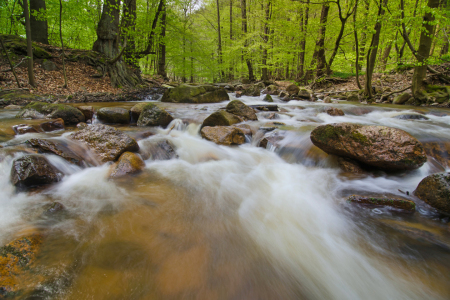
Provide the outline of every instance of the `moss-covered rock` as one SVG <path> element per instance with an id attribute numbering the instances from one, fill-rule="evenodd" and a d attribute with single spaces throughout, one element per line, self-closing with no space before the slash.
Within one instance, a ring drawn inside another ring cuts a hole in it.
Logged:
<path id="1" fill-rule="evenodd" d="M 338 124 L 329 124 L 316 127 L 311 133 L 311 141 L 318 147 L 327 153 L 356 160 L 362 163 L 376 168 L 390 171 L 401 170 L 412 170 L 420 167 L 426 162 L 427 158 L 422 144 L 415 138 L 408 133 L 402 130 L 383 126 L 368 126 L 346 123 L 340 123 Z"/>
<path id="2" fill-rule="evenodd" d="M 27 46 L 26 39 L 19 36 L 11 35 L 2 35 L 1 37 L 6 48 L 11 51 L 19 55 L 23 55 L 26 56 L 27 54 Z M 36 58 L 44 59 L 48 59 L 52 57 L 50 53 L 49 53 L 45 50 L 37 45 L 37 44 L 33 42 L 32 44 L 33 52 L 33 57 Z"/>
<path id="3" fill-rule="evenodd" d="M 202 125 L 202 127 L 208 126 L 212 127 L 217 126 L 228 126 L 239 123 L 239 122 L 243 121 L 243 118 L 241 118 L 235 115 L 224 110 L 220 110 L 216 112 L 215 112 L 209 116 L 205 119 Z"/>
<path id="4" fill-rule="evenodd" d="M 266 94 L 263 99 L 263 101 L 271 103 L 272 101 L 273 103 L 273 99 L 270 94 Z"/>
<path id="5" fill-rule="evenodd" d="M 381 207 L 390 207 L 407 211 L 414 212 L 415 210 L 415 204 L 412 200 L 400 198 L 388 198 L 375 196 L 375 197 L 355 195 L 351 195 L 347 200 L 348 202 L 358 204 Z"/>
<path id="6" fill-rule="evenodd" d="M 213 142 L 220 145 L 228 145 L 226 146 L 235 145 L 239 145 L 245 143 L 245 136 L 244 132 L 240 129 L 235 127 L 221 126 L 211 127 L 207 126 L 202 128 L 201 132 L 202 138 Z"/>
<path id="7" fill-rule="evenodd" d="M 148 103 L 146 102 L 140 102 L 132 107 L 130 111 L 131 112 L 131 116 L 132 122 L 137 122 L 141 113 L 143 109 Z"/>
<path id="8" fill-rule="evenodd" d="M 343 116 L 345 115 L 343 111 L 340 109 L 333 107 L 329 107 L 325 109 L 325 111 L 328 115 L 333 116 Z"/>
<path id="9" fill-rule="evenodd" d="M 394 98 L 393 103 L 394 104 L 398 105 L 406 103 L 411 97 L 412 97 L 410 93 L 402 93 Z"/>
<path id="10" fill-rule="evenodd" d="M 298 94 L 298 93 L 300 90 L 300 89 L 297 85 L 293 84 L 290 85 L 286 87 L 286 91 L 290 96 Z"/>
<path id="11" fill-rule="evenodd" d="M 124 152 L 120 157 L 117 163 L 112 166 L 112 170 L 110 176 L 111 178 L 115 178 L 124 176 L 130 174 L 136 174 L 140 172 L 145 168 L 145 164 L 141 157 L 134 153 L 128 152 Z"/>
<path id="12" fill-rule="evenodd" d="M 421 181 L 414 192 L 416 196 L 431 206 L 445 213 L 450 214 L 450 173 L 440 173 L 427 176 Z"/>
<path id="13" fill-rule="evenodd" d="M 227 105 L 226 110 L 228 112 L 235 115 L 243 118 L 246 120 L 258 120 L 256 115 L 253 109 L 242 102 L 238 100 L 233 100 Z M 209 125 L 204 125 L 207 126 L 211 126 Z"/>
<path id="14" fill-rule="evenodd" d="M 183 84 L 179 86 L 174 88 L 170 88 L 165 91 L 161 100 L 163 102 L 186 103 L 215 103 L 229 100 L 229 97 L 225 89 L 221 87 L 217 87 L 210 85 L 202 85 L 198 86 Z"/>
<path id="15" fill-rule="evenodd" d="M 137 126 L 161 126 L 165 128 L 174 119 L 171 115 L 163 109 L 152 103 L 148 103 L 148 104 L 144 106 L 137 122 Z"/>
<path id="16" fill-rule="evenodd" d="M 104 123 L 117 124 L 129 124 L 130 122 L 130 113 L 127 109 L 123 108 L 115 107 L 106 107 L 99 109 L 97 112 L 97 116 L 100 121 Z"/>
<path id="17" fill-rule="evenodd" d="M 26 106 L 15 116 L 18 118 L 25 118 L 40 119 L 44 118 L 55 119 L 59 118 L 63 119 L 66 124 L 75 124 L 85 121 L 85 117 L 82 112 L 74 107 L 68 105 L 58 104 L 50 104 L 43 102 L 36 101 L 32 102 Z"/>

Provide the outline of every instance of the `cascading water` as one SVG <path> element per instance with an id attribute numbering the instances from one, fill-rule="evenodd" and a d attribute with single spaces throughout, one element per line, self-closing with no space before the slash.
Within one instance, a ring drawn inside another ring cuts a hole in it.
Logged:
<path id="1" fill-rule="evenodd" d="M 446 168 L 430 161 L 418 170 L 403 174 L 376 173 L 371 176 L 352 178 L 342 174 L 332 159 L 314 151 L 308 135 L 317 124 L 336 122 L 351 122 L 363 124 L 380 124 L 405 130 L 420 139 L 450 140 L 449 116 L 437 116 L 427 112 L 428 120 L 414 121 L 393 118 L 400 110 L 340 104 L 346 116 L 332 117 L 322 112 L 324 104 L 293 101 L 281 105 L 285 112 L 279 113 L 276 120 L 285 124 L 270 133 L 280 137 L 278 146 L 272 151 L 256 147 L 257 141 L 237 147 L 219 146 L 200 138 L 198 124 L 209 114 L 225 104 L 186 106 L 166 106 L 176 117 L 193 122 L 189 125 L 179 119 L 174 120 L 167 129 L 154 131 L 155 135 L 138 141 L 144 150 L 154 139 L 166 139 L 175 145 L 177 158 L 166 160 L 147 159 L 145 170 L 139 175 L 113 180 L 108 179 L 109 164 L 81 169 L 54 155 L 45 154 L 65 176 L 60 182 L 40 191 L 15 193 L 9 177 L 13 159 L 22 155 L 6 156 L 0 164 L 0 209 L 1 241 L 4 245 L 19 232 L 31 226 L 46 232 L 46 240 L 37 262 L 39 271 L 45 279 L 34 278 L 39 283 L 34 293 L 50 299 L 445 299 L 450 297 L 449 276 L 450 233 L 447 220 L 419 201 L 418 212 L 410 216 L 386 209 L 357 208 L 344 202 L 348 195 L 367 192 L 405 196 L 406 191 L 412 192 L 423 177 Z M 58 217 L 45 215 L 45 206 L 55 201 L 65 206 L 65 215 Z M 30 138 L 44 134 L 27 134 L 5 142 L 3 151 Z M 275 120 L 267 118 L 267 112 L 259 112 L 257 121 L 248 124 L 257 128 Z M 242 97 L 247 104 L 261 104 L 260 98 Z M 132 135 L 140 129 L 125 128 Z M 66 140 L 66 134 L 57 138 Z"/>

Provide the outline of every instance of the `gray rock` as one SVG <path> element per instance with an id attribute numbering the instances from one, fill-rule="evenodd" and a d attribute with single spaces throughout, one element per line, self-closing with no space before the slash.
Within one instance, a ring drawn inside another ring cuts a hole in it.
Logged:
<path id="1" fill-rule="evenodd" d="M 26 188 L 38 185 L 48 184 L 59 181 L 62 175 L 44 156 L 40 155 L 26 155 L 13 161 L 11 172 L 11 183 L 19 189 L 26 189 Z"/>
<path id="2" fill-rule="evenodd" d="M 42 64 L 42 68 L 47 71 L 54 71 L 58 69 L 55 63 L 47 59 L 45 59 Z"/>
<path id="3" fill-rule="evenodd" d="M 32 102 L 23 108 L 16 116 L 18 118 L 24 118 L 41 119 L 45 118 L 54 119 L 60 118 L 64 120 L 65 124 L 75 124 L 85 121 L 85 117 L 81 111 L 76 108 L 69 105 L 57 104 L 50 104 L 42 102 L 36 101 Z"/>
<path id="4" fill-rule="evenodd" d="M 104 123 L 117 124 L 129 124 L 130 122 L 130 114 L 128 110 L 124 108 L 114 107 L 105 107 L 98 110 L 97 113 L 98 120 L 99 120 Z"/>
<path id="5" fill-rule="evenodd" d="M 171 115 L 163 109 L 152 103 L 148 103 L 148 104 L 144 106 L 137 122 L 137 126 L 161 126 L 165 128 L 173 119 Z"/>

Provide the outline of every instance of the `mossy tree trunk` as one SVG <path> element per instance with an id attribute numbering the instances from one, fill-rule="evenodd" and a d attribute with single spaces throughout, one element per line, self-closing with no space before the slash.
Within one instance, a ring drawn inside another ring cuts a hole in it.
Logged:
<path id="1" fill-rule="evenodd" d="M 162 76 L 165 80 L 168 80 L 166 70 L 166 47 L 165 43 L 166 25 L 166 7 L 164 1 L 160 1 L 162 2 L 161 12 L 162 10 L 161 25 L 161 32 L 159 42 L 159 48 L 158 69 L 158 75 Z"/>
<path id="2" fill-rule="evenodd" d="M 435 18 L 431 11 L 428 9 L 423 18 L 423 29 L 420 36 L 419 46 L 416 57 L 417 57 L 418 63 L 415 67 L 412 82 L 412 88 L 413 96 L 418 99 L 422 99 L 424 97 L 423 92 L 424 86 L 425 88 L 424 80 L 426 77 L 427 67 L 427 63 L 426 61 L 429 57 L 433 39 L 435 27 L 433 24 Z M 438 7 L 440 3 L 440 0 L 428 0 L 428 7 L 432 9 Z"/>
<path id="3" fill-rule="evenodd" d="M 102 15 L 97 28 L 97 36 L 98 38 L 94 44 L 93 49 L 94 50 L 106 55 L 110 60 L 106 62 L 106 70 L 110 77 L 112 85 L 116 87 L 134 87 L 142 81 L 139 75 L 133 72 L 126 64 L 121 57 L 122 53 L 120 47 L 119 26 L 120 0 L 106 0 L 103 5 Z"/>
<path id="4" fill-rule="evenodd" d="M 48 23 L 45 17 L 41 15 L 46 13 L 46 5 L 45 0 L 30 0 L 29 9 L 26 6 L 26 10 L 29 11 L 30 24 L 31 28 L 31 40 L 35 42 L 41 42 L 39 43 L 49 44 L 48 37 Z M 19 1 L 24 11 L 25 16 L 25 4 L 29 1 Z"/>

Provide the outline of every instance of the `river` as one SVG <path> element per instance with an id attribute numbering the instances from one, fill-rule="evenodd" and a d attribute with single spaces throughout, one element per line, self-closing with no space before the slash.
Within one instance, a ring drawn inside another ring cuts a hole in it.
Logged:
<path id="1" fill-rule="evenodd" d="M 11 136 L 11 125 L 31 122 L 13 118 L 17 111 L 0 110 L 1 163 L 0 171 L 0 242 L 4 245 L 22 232 L 30 230 L 45 232 L 45 239 L 30 283 L 43 277 L 52 279 L 37 286 L 34 299 L 358 299 L 450 299 L 450 221 L 411 194 L 424 176 L 449 169 L 431 158 L 418 170 L 392 174 L 377 171 L 368 176 L 357 176 L 341 172 L 335 160 L 313 146 L 309 138 L 311 130 L 320 124 L 346 122 L 381 125 L 403 129 L 424 142 L 435 141 L 450 142 L 450 111 L 419 107 L 363 105 L 344 101 L 338 104 L 298 101 L 283 102 L 274 97 L 281 110 L 272 120 L 271 112 L 258 112 L 259 121 L 246 122 L 256 129 L 269 122 L 283 122 L 271 134 L 280 136 L 279 146 L 266 149 L 255 147 L 263 134 L 260 130 L 244 145 L 237 147 L 220 146 L 202 139 L 199 134 L 201 122 L 210 114 L 227 104 L 159 104 L 175 117 L 172 130 L 126 126 L 114 126 L 135 137 L 141 137 L 150 129 L 155 135 L 139 140 L 140 149 L 146 149 L 151 141 L 166 138 L 176 146 L 177 158 L 169 160 L 147 160 L 145 170 L 138 175 L 114 180 L 108 179 L 109 165 L 93 165 L 83 169 L 54 155 L 46 154 L 49 159 L 65 176 L 59 183 L 37 191 L 16 193 L 10 179 L 12 160 L 24 154 L 20 152 L 10 155 L 27 139 L 41 137 L 65 140 L 75 126 L 62 131 Z M 352 194 L 380 194 L 406 197 L 416 202 L 417 210 L 411 214 L 385 208 L 370 208 L 351 205 L 345 201 Z M 43 213 L 54 200 L 64 205 L 65 211 L 55 217 Z M 403 113 L 422 113 L 429 120 L 407 120 L 392 118 Z M 131 108 L 136 102 L 90 103 L 95 107 L 115 106 Z M 323 111 L 326 106 L 340 107 L 346 116 L 330 116 Z M 260 97 L 241 97 L 241 101 L 249 105 L 266 103 Z"/>

